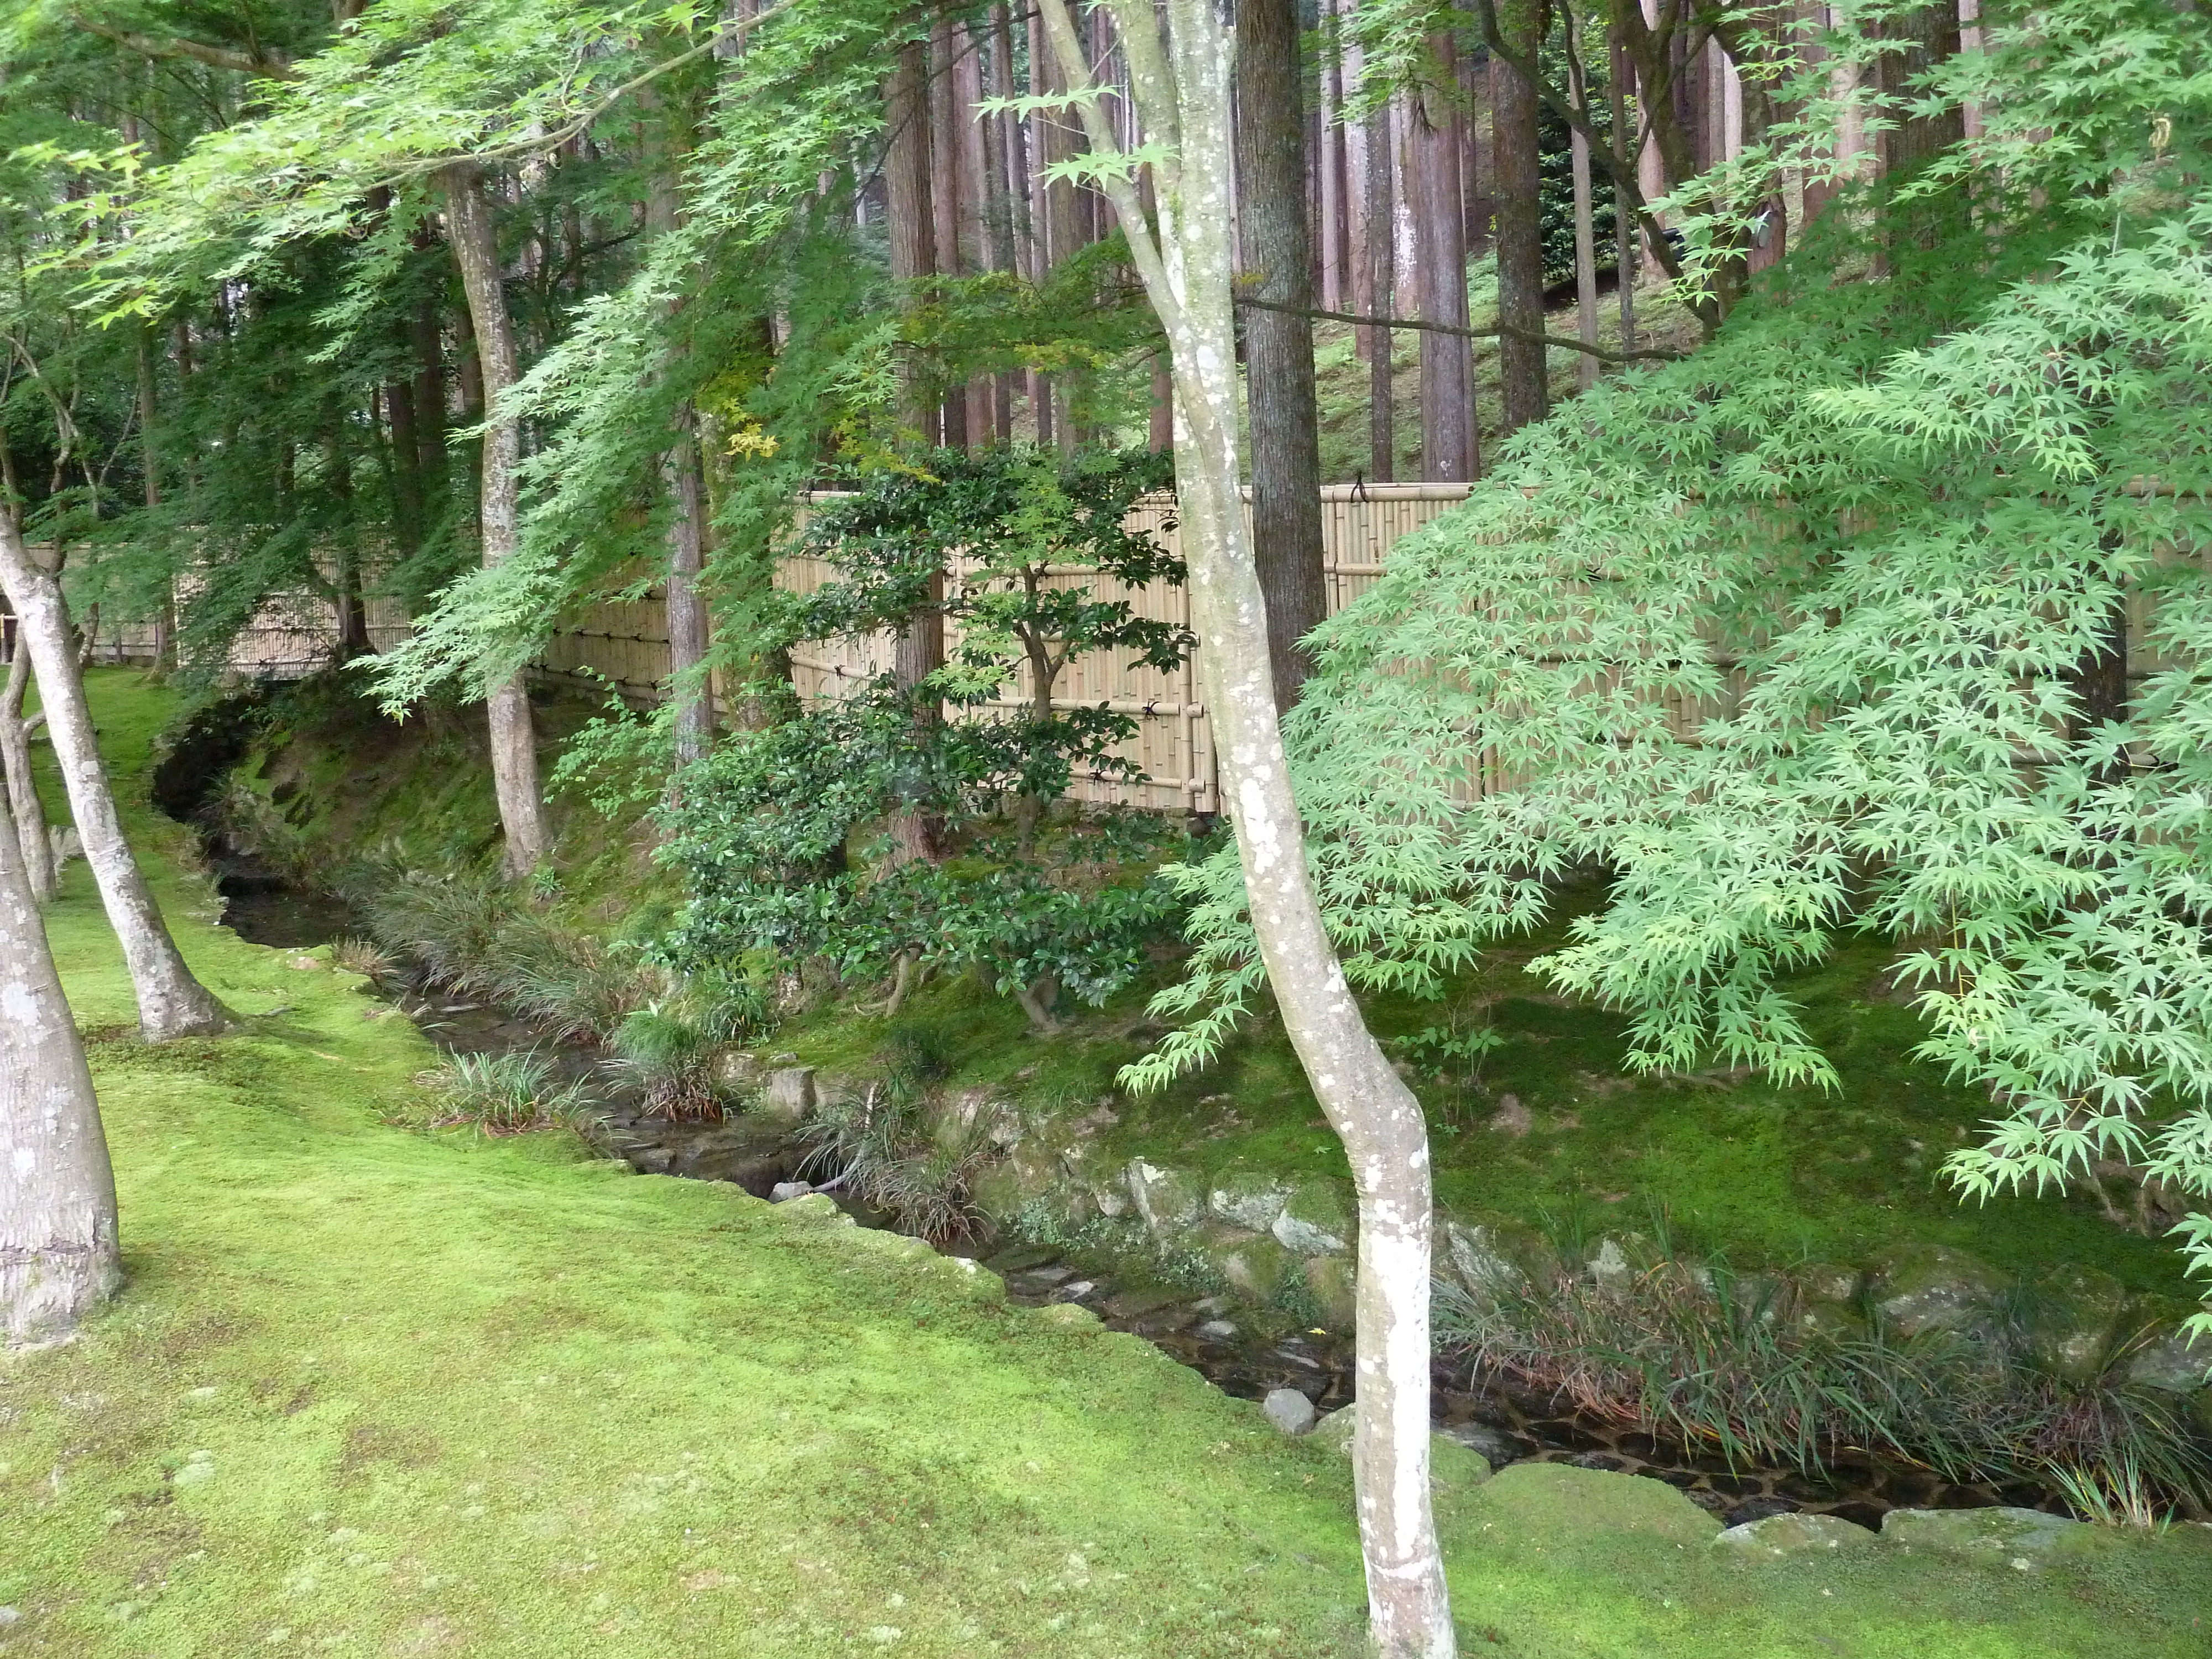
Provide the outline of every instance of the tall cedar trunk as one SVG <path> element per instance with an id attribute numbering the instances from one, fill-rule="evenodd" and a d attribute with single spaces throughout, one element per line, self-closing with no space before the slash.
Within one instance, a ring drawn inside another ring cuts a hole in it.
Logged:
<path id="1" fill-rule="evenodd" d="M 1431 39 L 1432 77 L 1408 107 L 1409 192 L 1416 239 L 1419 295 L 1422 319 L 1461 329 L 1468 326 L 1466 275 L 1467 250 L 1458 141 L 1449 90 L 1456 84 L 1455 52 L 1449 34 L 1439 34 Z M 1424 331 L 1419 336 L 1423 479 L 1429 481 L 1462 481 L 1474 478 L 1479 466 L 1471 343 L 1466 337 Z"/>
<path id="2" fill-rule="evenodd" d="M 1430 1245 L 1432 1220 L 1425 1128 L 1417 1101 L 1385 1059 L 1348 988 L 1311 885 L 1272 684 L 1266 605 L 1240 500 L 1231 234 L 1231 33 L 1210 0 L 1112 0 L 1145 131 L 1176 135 L 1172 160 L 1158 164 L 1158 241 L 1128 179 L 1109 176 L 1105 185 L 1170 342 L 1175 385 L 1177 491 L 1193 624 L 1204 645 L 1207 705 L 1233 820 L 1254 932 L 1283 1021 L 1316 1095 L 1346 1147 L 1359 1203 L 1358 1381 L 1355 1482 L 1375 1650 L 1392 1659 L 1449 1659 L 1455 1644 L 1430 1502 Z M 1065 0 L 1041 0 L 1054 52 L 1070 81 L 1079 84 L 1086 66 Z M 1094 148 L 1108 149 L 1112 137 L 1097 110 L 1084 110 Z"/>
<path id="3" fill-rule="evenodd" d="M 1393 179 L 1395 164 L 1391 104 L 1387 101 L 1369 114 L 1366 125 L 1366 204 L 1364 234 L 1370 316 L 1387 320 L 1395 316 L 1395 218 Z M 1377 327 L 1370 330 L 1370 476 L 1375 482 L 1389 482 L 1395 478 L 1394 383 L 1395 336 L 1390 329 Z"/>
<path id="4" fill-rule="evenodd" d="M 706 666 L 711 647 L 711 621 L 701 586 L 704 560 L 705 484 L 694 410 L 688 403 L 676 415 L 678 439 L 663 458 L 663 474 L 671 495 L 671 516 L 666 535 L 668 568 L 665 588 L 665 616 L 670 649 L 669 696 L 674 700 L 673 732 L 677 763 L 680 768 L 703 759 L 712 744 L 714 725 L 712 693 Z"/>
<path id="5" fill-rule="evenodd" d="M 982 99 L 981 70 L 984 54 L 981 39 L 962 22 L 954 26 L 952 71 L 943 84 L 948 94 L 957 141 L 951 161 L 961 228 L 962 269 L 970 274 L 999 270 L 991 225 L 985 123 L 976 113 Z M 981 448 L 1005 434 L 996 428 L 993 377 L 981 374 L 969 379 L 964 392 L 969 447 Z"/>
<path id="6" fill-rule="evenodd" d="M 161 459 L 158 448 L 157 415 L 157 365 L 152 348 L 152 329 L 142 325 L 136 341 L 136 365 L 138 423 L 140 429 L 144 504 L 149 508 L 158 508 L 162 503 Z M 163 599 L 154 619 L 153 666 L 157 673 L 170 667 L 173 651 L 173 597 L 168 583 L 165 580 Z"/>
<path id="7" fill-rule="evenodd" d="M 1598 339 L 1598 305 L 1590 149 L 1586 137 L 1577 131 L 1571 137 L 1571 185 L 1573 194 L 1573 228 L 1577 304 L 1577 338 L 1595 347 Z M 1587 392 L 1597 384 L 1599 360 L 1592 355 L 1581 354 L 1577 368 L 1578 388 Z M 1577 106 L 1587 109 L 1586 83 L 1577 60 L 1570 58 L 1572 95 Z"/>
<path id="8" fill-rule="evenodd" d="M 1322 309 L 1345 310 L 1349 295 L 1346 134 L 1344 121 L 1345 82 L 1342 45 L 1336 19 L 1337 0 L 1325 0 L 1322 13 L 1320 139 L 1316 154 L 1319 258 Z"/>
<path id="9" fill-rule="evenodd" d="M 495 568 L 512 557 L 519 547 L 519 422 L 503 405 L 517 374 L 514 337 L 501 280 L 495 226 L 479 172 L 473 164 L 459 162 L 442 170 L 448 233 L 467 300 L 481 392 L 489 415 L 482 447 L 479 523 L 482 563 Z M 495 793 L 506 840 L 504 866 L 510 878 L 526 875 L 545 857 L 547 841 L 539 790 L 533 720 L 521 670 L 489 689 L 489 734 Z"/>
<path id="10" fill-rule="evenodd" d="M 0 1333 L 9 1348 L 64 1340 L 120 1283 L 116 1196 L 111 1166 L 85 1054 L 59 980 L 12 820 L 0 813 Z"/>
<path id="11" fill-rule="evenodd" d="M 357 525 L 353 510 L 351 461 L 345 447 L 343 416 L 335 416 L 328 439 L 329 475 L 332 495 L 339 501 L 343 518 L 334 542 L 334 606 L 337 628 L 334 658 L 338 664 L 349 662 L 371 650 L 360 562 Z"/>
<path id="12" fill-rule="evenodd" d="M 941 276 L 956 276 L 962 273 L 959 117 L 954 88 L 957 37 L 951 21 L 940 17 L 933 27 L 929 46 L 927 100 L 935 269 Z M 942 386 L 942 444 L 950 448 L 965 448 L 970 441 L 966 386 L 946 380 Z"/>
<path id="13" fill-rule="evenodd" d="M 704 566 L 707 515 L 706 484 L 695 406 L 687 399 L 672 413 L 672 443 L 661 457 L 661 475 L 669 495 L 669 519 L 664 540 L 668 561 L 664 582 L 665 622 L 670 656 L 666 695 L 672 702 L 675 758 L 679 770 L 704 758 L 712 743 L 715 720 L 707 664 L 711 645 L 711 623 L 701 586 Z M 684 217 L 678 178 L 682 158 L 690 145 L 690 112 L 673 108 L 666 113 L 674 130 L 657 148 L 655 169 L 647 206 L 647 228 L 655 238 L 672 234 Z M 668 307 L 672 325 L 684 302 L 679 297 Z M 671 326 L 672 351 L 683 350 Z"/>
<path id="14" fill-rule="evenodd" d="M 19 621 L 19 648 L 27 650 L 35 672 L 47 730 L 61 769 L 72 814 L 110 921 L 122 947 L 138 1006 L 141 1034 L 149 1042 L 220 1033 L 229 1023 L 222 1006 L 194 978 L 173 942 L 123 833 L 96 738 L 67 613 L 56 576 L 33 561 L 12 512 L 0 510 L 0 586 Z"/>
<path id="15" fill-rule="evenodd" d="M 886 163 L 892 272 L 895 277 L 916 283 L 937 271 L 936 224 L 927 53 L 919 42 L 902 47 L 886 92 L 891 143 Z M 899 685 L 910 690 L 942 665 L 941 577 L 927 606 L 900 633 L 894 651 L 894 672 Z M 890 830 L 902 858 L 928 858 L 936 852 L 934 825 L 921 812 L 904 811 L 893 814 Z M 909 380 L 910 416 L 921 429 L 926 443 L 949 442 L 933 390 L 933 377 L 917 375 Z M 915 720 L 927 726 L 937 711 L 917 706 Z"/>
<path id="16" fill-rule="evenodd" d="M 1540 222 L 1538 88 L 1503 60 L 1493 58 L 1492 81 L 1499 324 L 1524 336 L 1540 336 L 1543 329 L 1543 258 Z M 1503 406 L 1500 428 L 1507 433 L 1545 417 L 1548 408 L 1546 348 L 1536 339 L 1503 334 L 1498 343 Z M 1496 9 L 1500 33 L 1509 49 L 1532 57 L 1540 46 L 1539 0 L 1500 0 Z"/>
<path id="17" fill-rule="evenodd" d="M 1614 189 L 1616 283 L 1620 319 L 1620 349 L 1625 353 L 1637 349 L 1634 305 L 1637 271 L 1633 220 L 1625 185 L 1616 183 Z M 1629 61 L 1624 46 L 1616 40 L 1610 43 L 1609 111 L 1617 179 L 1626 174 L 1629 165 L 1628 145 L 1632 143 L 1627 117 L 1626 88 L 1630 74 Z"/>
<path id="18" fill-rule="evenodd" d="M 58 874 L 49 839 L 46 817 L 32 772 L 30 737 L 23 714 L 31 673 L 31 658 L 19 639 L 9 665 L 4 689 L 0 689 L 0 773 L 4 778 L 12 822 L 21 843 L 27 878 L 34 899 L 42 903 L 52 898 L 58 890 Z"/>
<path id="19" fill-rule="evenodd" d="M 425 527 L 425 497 L 415 387 L 407 378 L 396 375 L 383 384 L 382 400 L 386 411 L 392 460 L 391 485 L 391 513 L 396 550 L 403 559 L 421 550 Z"/>
<path id="20" fill-rule="evenodd" d="M 426 503 L 424 522 L 427 531 L 429 503 L 441 499 L 447 477 L 447 385 L 440 307 L 434 298 L 419 301 L 410 312 L 410 326 L 414 368 L 413 399 L 419 469 Z"/>
<path id="21" fill-rule="evenodd" d="M 1287 708 L 1313 665 L 1301 642 L 1326 617 L 1317 406 L 1312 323 L 1305 315 L 1248 308 L 1244 325 L 1251 452 L 1252 519 L 1258 578 L 1267 609 L 1268 645 L 1277 698 Z M 1238 231 L 1246 290 L 1251 296 L 1305 313 L 1313 307 L 1311 250 L 1306 217 L 1306 155 L 1297 0 L 1241 0 L 1236 9 Z"/>
<path id="22" fill-rule="evenodd" d="M 885 90 L 888 148 L 884 164 L 890 270 L 895 280 L 918 286 L 936 271 L 926 49 L 918 42 L 901 47 Z M 921 433 L 924 445 L 933 447 L 943 441 L 933 377 L 910 357 L 905 368 L 906 417 Z"/>

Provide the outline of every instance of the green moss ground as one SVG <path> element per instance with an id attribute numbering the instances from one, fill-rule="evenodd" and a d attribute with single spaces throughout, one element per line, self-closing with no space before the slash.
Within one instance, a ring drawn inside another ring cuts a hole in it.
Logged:
<path id="1" fill-rule="evenodd" d="M 1355 1645 L 1359 1580 L 1345 1464 L 1314 1443 L 1289 1442 L 1141 1342 L 996 1304 L 954 1267 L 897 1252 L 894 1239 L 797 1218 L 723 1188 L 615 1173 L 556 1139 L 435 1139 L 380 1124 L 429 1051 L 349 977 L 244 944 L 208 923 L 205 884 L 178 869 L 176 837 L 134 803 L 129 818 L 190 958 L 251 1022 L 240 1036 L 155 1050 L 105 1036 L 94 1055 L 122 1193 L 129 1285 L 120 1302 L 68 1347 L 0 1361 L 0 1601 L 23 1615 L 0 1628 L 0 1653 L 47 1656 L 467 1655 L 1322 1655 Z M 2121 1549 L 2094 1574 L 2044 1577 L 1896 1557 L 1745 1566 L 1607 1516 L 1475 1490 L 1444 1503 L 1444 1530 L 1468 1650 L 1529 1656 L 2197 1656 L 2212 1613 L 2197 1534 Z M 82 866 L 50 922 L 83 1024 L 113 1028 L 129 1018 L 128 988 Z M 127 787 L 140 784 L 167 700 L 125 675 L 96 677 L 104 738 Z"/>

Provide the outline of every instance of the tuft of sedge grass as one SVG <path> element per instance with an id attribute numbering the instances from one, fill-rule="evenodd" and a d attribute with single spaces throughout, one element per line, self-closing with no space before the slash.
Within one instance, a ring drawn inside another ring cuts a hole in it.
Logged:
<path id="1" fill-rule="evenodd" d="M 492 1134 L 548 1128 L 579 1128 L 589 1121 L 592 1104 L 580 1081 L 562 1079 L 552 1060 L 536 1050 L 451 1055 L 441 1065 L 417 1078 L 431 1104 L 431 1122 L 437 1126 L 472 1124 Z"/>

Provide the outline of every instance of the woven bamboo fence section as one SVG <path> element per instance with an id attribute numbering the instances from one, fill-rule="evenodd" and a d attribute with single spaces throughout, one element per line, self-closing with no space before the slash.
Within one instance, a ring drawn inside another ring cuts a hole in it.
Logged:
<path id="1" fill-rule="evenodd" d="M 1166 810 L 1220 811 L 1218 775 L 1202 691 L 1203 669 L 1194 656 L 1170 674 L 1131 661 L 1127 652 L 1107 650 L 1079 657 L 1064 667 L 1054 690 L 1055 708 L 1108 706 L 1134 719 L 1138 730 L 1118 750 L 1146 774 L 1141 783 L 1097 776 L 1077 778 L 1069 798 Z M 1373 585 L 1394 543 L 1468 498 L 1468 485 L 1455 483 L 1328 486 L 1322 490 L 1324 566 L 1331 614 Z M 641 704 L 657 701 L 670 667 L 664 607 L 655 597 L 586 606 L 540 659 L 541 672 L 562 678 L 611 682 L 626 698 Z M 848 696 L 892 666 L 892 635 L 804 643 L 791 653 L 794 688 L 803 700 Z M 1047 579 L 1060 586 L 1093 586 L 1103 599 L 1127 599 L 1141 616 L 1188 625 L 1188 596 L 1182 586 L 1161 582 L 1134 590 L 1066 570 Z M 831 566 L 819 558 L 794 556 L 778 562 L 777 586 L 804 594 L 836 578 Z M 1177 551 L 1172 500 L 1164 495 L 1139 503 L 1127 523 Z M 1030 693 L 1025 669 L 1002 697 L 975 712 L 981 717 L 1028 706 Z M 947 625 L 946 653 L 957 649 L 957 629 Z M 951 567 L 952 580 L 963 574 L 957 559 Z"/>

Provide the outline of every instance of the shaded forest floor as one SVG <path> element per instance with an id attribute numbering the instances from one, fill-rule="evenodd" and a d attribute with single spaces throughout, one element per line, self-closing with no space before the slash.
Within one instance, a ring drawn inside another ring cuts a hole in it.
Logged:
<path id="1" fill-rule="evenodd" d="M 0 1652 L 53 1656 L 465 1653 L 476 1655 L 1316 1655 L 1357 1650 L 1360 1586 L 1346 1464 L 1313 1441 L 1291 1441 L 1140 1341 L 998 1300 L 993 1283 L 876 1235 L 779 1212 L 727 1188 L 614 1172 L 562 1137 L 434 1138 L 384 1124 L 430 1052 L 416 1030 L 319 957 L 252 948 L 216 927 L 208 885 L 180 866 L 181 836 L 143 806 L 149 740 L 169 713 L 167 696 L 115 672 L 95 677 L 103 734 L 186 953 L 246 1023 L 228 1039 L 149 1049 L 127 1036 L 128 986 L 82 866 L 50 922 L 94 1058 L 122 1191 L 129 1284 L 119 1304 L 67 1348 L 0 1360 Z M 2110 1550 L 2091 1570 L 2024 1573 L 1886 1550 L 1837 1559 L 1740 1564 L 1688 1539 L 1671 1492 L 1618 1476 L 1568 1487 L 1499 1479 L 1442 1498 L 1443 1524 L 1468 1648 L 1520 1655 L 2199 1655 L 2208 1613 L 2199 1532 Z"/>

